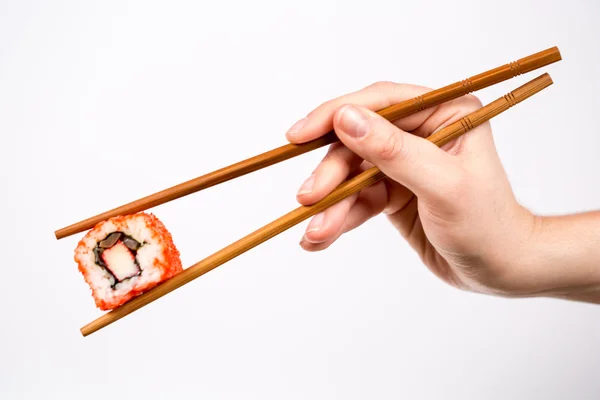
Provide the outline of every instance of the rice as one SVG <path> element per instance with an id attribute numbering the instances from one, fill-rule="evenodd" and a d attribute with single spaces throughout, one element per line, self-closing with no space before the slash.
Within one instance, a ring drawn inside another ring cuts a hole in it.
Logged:
<path id="1" fill-rule="evenodd" d="M 140 213 L 131 215 L 115 217 L 98 224 L 84 236 L 75 250 L 75 259 L 79 269 L 90 288 L 97 307 L 103 310 L 110 310 L 115 308 L 182 271 L 180 255 L 173 242 L 171 235 L 163 224 L 153 214 Z"/>

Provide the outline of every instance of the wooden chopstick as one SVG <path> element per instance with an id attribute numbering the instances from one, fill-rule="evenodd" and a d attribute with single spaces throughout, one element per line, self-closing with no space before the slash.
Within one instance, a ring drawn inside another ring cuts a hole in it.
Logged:
<path id="1" fill-rule="evenodd" d="M 61 239 L 92 228 L 100 222 L 119 215 L 126 215 L 136 213 L 182 197 L 247 174 L 338 141 L 336 134 L 332 131 L 317 139 L 303 144 L 288 144 L 188 181 L 129 203 L 55 231 L 56 238 Z M 414 98 L 402 102 L 377 112 L 387 120 L 395 120 L 509 79 L 518 75 L 526 73 L 561 60 L 561 55 L 557 47 L 553 47 L 513 62 L 482 73 Z"/>
<path id="2" fill-rule="evenodd" d="M 322 200 L 311 206 L 301 206 L 243 238 L 237 241 L 190 267 L 168 280 L 117 308 L 105 314 L 96 320 L 81 328 L 81 333 L 86 336 L 120 319 L 180 287 L 275 236 L 355 193 L 379 181 L 385 177 L 377 167 L 373 167 L 351 179 L 347 180 Z M 546 73 L 474 112 L 433 134 L 426 139 L 439 146 L 443 145 L 496 116 L 511 107 L 539 92 L 553 83 L 551 77 Z"/>

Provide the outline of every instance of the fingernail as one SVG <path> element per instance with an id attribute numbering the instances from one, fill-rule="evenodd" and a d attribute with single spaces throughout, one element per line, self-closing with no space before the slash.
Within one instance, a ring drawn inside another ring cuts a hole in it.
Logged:
<path id="1" fill-rule="evenodd" d="M 357 139 L 365 136 L 369 131 L 369 118 L 363 111 L 351 105 L 347 105 L 342 109 L 339 121 L 339 125 L 342 131 L 346 134 Z"/>
<path id="2" fill-rule="evenodd" d="M 307 117 L 304 118 L 298 121 L 290 128 L 286 134 L 287 138 L 291 138 L 299 134 L 304 127 L 308 121 Z"/>
<path id="3" fill-rule="evenodd" d="M 315 180 L 315 176 L 311 175 L 301 186 L 297 193 L 297 195 L 301 195 L 310 193 L 311 192 L 314 185 Z"/>
<path id="4" fill-rule="evenodd" d="M 310 242 L 306 236 L 306 234 L 320 230 L 322 226 L 324 218 L 324 213 L 322 212 L 318 214 L 311 220 L 311 221 L 308 226 L 305 233 L 305 240 L 309 241 Z"/>

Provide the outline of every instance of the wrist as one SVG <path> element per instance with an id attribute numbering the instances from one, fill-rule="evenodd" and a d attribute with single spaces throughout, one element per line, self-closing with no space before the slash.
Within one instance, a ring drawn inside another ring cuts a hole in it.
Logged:
<path id="1" fill-rule="evenodd" d="M 528 227 L 523 231 L 522 247 L 513 267 L 515 275 L 513 296 L 540 296 L 589 301 L 600 300 L 600 240 L 600 214 L 583 214 L 553 217 L 541 216 L 530 213 Z"/>

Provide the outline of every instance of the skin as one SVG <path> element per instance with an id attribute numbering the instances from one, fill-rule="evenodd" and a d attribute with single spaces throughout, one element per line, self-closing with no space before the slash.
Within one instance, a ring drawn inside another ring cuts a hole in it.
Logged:
<path id="1" fill-rule="evenodd" d="M 516 200 L 496 150 L 489 123 L 483 124 L 440 149 L 424 138 L 481 107 L 481 103 L 475 96 L 469 95 L 390 123 L 371 110 L 378 110 L 425 93 L 432 89 L 413 85 L 381 82 L 322 104 L 293 126 L 286 135 L 291 143 L 302 143 L 317 138 L 334 128 L 341 142 L 331 146 L 326 156 L 298 191 L 297 198 L 302 205 L 309 205 L 321 200 L 348 177 L 376 165 L 386 174 L 386 179 L 331 207 L 311 220 L 300 243 L 303 249 L 310 251 L 324 251 L 345 233 L 358 227 L 371 218 L 383 213 L 434 274 L 450 285 L 468 291 L 508 297 L 544 296 L 596 303 L 600 300 L 600 212 L 554 217 L 538 216 L 520 205 Z"/>

